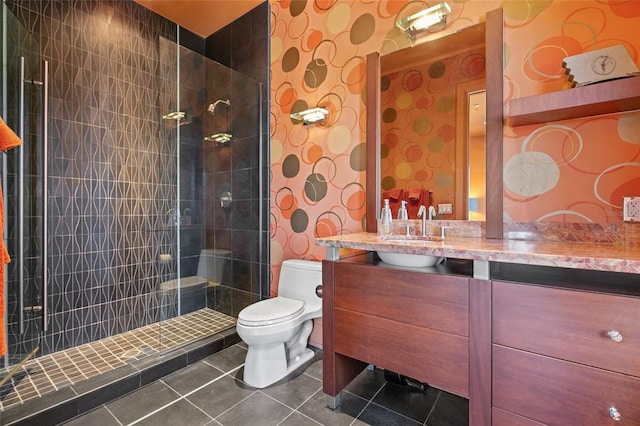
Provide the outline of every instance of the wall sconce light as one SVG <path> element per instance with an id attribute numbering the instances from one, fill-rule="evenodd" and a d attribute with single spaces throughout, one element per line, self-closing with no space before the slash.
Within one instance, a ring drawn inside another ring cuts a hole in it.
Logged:
<path id="1" fill-rule="evenodd" d="M 291 113 L 290 116 L 292 119 L 300 121 L 305 125 L 312 124 L 325 120 L 325 119 L 329 112 L 326 108 L 317 107 L 294 113 Z"/>
<path id="2" fill-rule="evenodd" d="M 396 21 L 396 26 L 405 32 L 408 32 L 412 35 L 427 30 L 432 27 L 443 22 L 448 14 L 451 13 L 451 8 L 445 1 L 432 7 L 430 7 L 414 14 Z"/>

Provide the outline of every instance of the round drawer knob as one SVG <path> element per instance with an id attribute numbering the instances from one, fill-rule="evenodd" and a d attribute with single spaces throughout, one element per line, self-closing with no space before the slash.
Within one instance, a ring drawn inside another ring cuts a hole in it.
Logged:
<path id="1" fill-rule="evenodd" d="M 615 330 L 610 330 L 612 331 L 608 331 L 607 334 L 611 339 L 612 340 L 616 342 L 620 342 L 624 339 L 623 338 L 622 334 Z"/>
<path id="2" fill-rule="evenodd" d="M 609 414 L 612 419 L 616 421 L 620 421 L 622 418 L 622 417 L 619 411 L 614 407 L 610 407 L 609 410 Z"/>

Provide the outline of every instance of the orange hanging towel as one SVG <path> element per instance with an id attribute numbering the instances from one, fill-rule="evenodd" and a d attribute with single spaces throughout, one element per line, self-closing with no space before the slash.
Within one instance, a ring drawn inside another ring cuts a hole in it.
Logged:
<path id="1" fill-rule="evenodd" d="M 10 257 L 4 242 L 3 230 L 4 222 L 4 210 L 2 193 L 2 189 L 0 186 L 0 356 L 4 356 L 7 350 L 5 330 L 6 330 L 5 318 L 6 312 L 6 302 L 4 296 L 5 291 L 4 287 L 5 281 L 5 265 L 10 262 Z M 8 127 L 4 121 L 0 117 L 0 151 L 6 151 L 22 144 L 20 138 Z"/>

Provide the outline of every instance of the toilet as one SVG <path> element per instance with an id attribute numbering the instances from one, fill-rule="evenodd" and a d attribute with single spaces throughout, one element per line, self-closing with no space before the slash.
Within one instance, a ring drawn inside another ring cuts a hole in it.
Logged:
<path id="1" fill-rule="evenodd" d="M 316 294 L 316 288 L 322 284 L 322 263 L 315 261 L 293 259 L 284 261 L 281 268 L 278 289 L 278 296 L 249 305 L 240 312 L 237 321 L 236 329 L 239 336 L 249 347 L 244 366 L 244 382 L 256 388 L 263 388 L 278 381 L 314 357 L 315 352 L 306 345 L 313 326 L 313 318 L 319 318 L 322 314 L 322 298 Z"/>

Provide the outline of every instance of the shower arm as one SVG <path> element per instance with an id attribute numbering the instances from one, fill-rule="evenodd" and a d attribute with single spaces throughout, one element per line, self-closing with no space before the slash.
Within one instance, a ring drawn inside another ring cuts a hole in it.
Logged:
<path id="1" fill-rule="evenodd" d="M 220 145 L 228 144 L 231 139 L 231 132 L 229 124 L 229 118 L 231 113 L 230 104 L 230 99 L 219 99 L 211 103 L 207 108 L 207 112 L 209 112 L 212 116 L 215 115 L 215 109 L 217 105 L 221 103 L 227 106 L 227 113 L 225 119 L 225 128 L 224 132 L 209 136 L 205 137 L 205 141 L 213 141 Z"/>
<path id="2" fill-rule="evenodd" d="M 227 99 L 227 100 L 220 99 L 215 101 L 208 106 L 207 111 L 212 115 L 214 115 L 216 106 L 221 103 L 222 103 L 228 107 L 230 107 L 230 100 Z"/>

